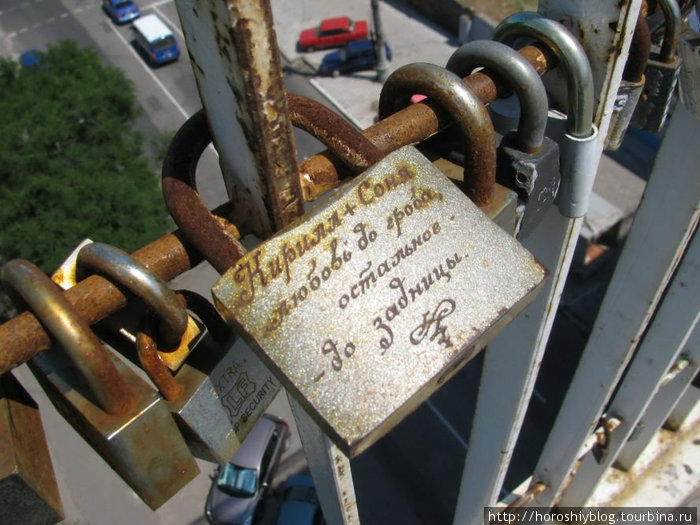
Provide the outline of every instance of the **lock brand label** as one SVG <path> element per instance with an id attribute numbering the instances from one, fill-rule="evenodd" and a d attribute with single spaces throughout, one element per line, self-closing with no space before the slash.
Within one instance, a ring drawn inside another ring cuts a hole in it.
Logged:
<path id="1" fill-rule="evenodd" d="M 360 452 L 389 430 L 479 350 L 533 298 L 547 271 L 521 246 L 483 214 L 460 190 L 413 147 L 405 147 L 395 152 L 357 178 L 337 196 L 247 254 L 217 282 L 212 291 L 218 308 L 231 324 L 246 332 L 253 345 L 282 381 L 324 429 L 349 456 Z"/>

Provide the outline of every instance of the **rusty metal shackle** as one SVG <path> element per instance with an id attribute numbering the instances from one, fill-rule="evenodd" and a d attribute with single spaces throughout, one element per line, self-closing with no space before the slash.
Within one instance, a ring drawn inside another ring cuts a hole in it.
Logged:
<path id="1" fill-rule="evenodd" d="M 161 357 L 157 344 L 151 336 L 148 325 L 144 329 L 139 331 L 136 336 L 137 356 L 142 367 L 164 398 L 170 402 L 178 400 L 184 394 L 185 388 L 171 373 Z M 197 315 L 207 328 L 213 339 L 217 341 L 223 341 L 230 335 L 230 329 L 218 313 L 213 305 L 200 295 L 190 290 L 177 290 L 177 296 L 182 297 L 184 303 L 178 302 L 184 311 L 189 308 L 193 309 Z"/>
<path id="2" fill-rule="evenodd" d="M 563 25 L 553 20 L 542 17 L 538 12 L 520 12 L 505 18 L 496 28 L 493 39 L 511 45 L 518 37 L 531 37 L 542 43 L 556 55 L 564 69 L 567 77 L 568 108 L 566 129 L 568 133 L 574 137 L 581 138 L 589 138 L 594 131 L 592 126 L 593 118 L 594 93 L 593 76 L 588 59 L 582 46 Z"/>
<path id="3" fill-rule="evenodd" d="M 680 42 L 682 26 L 682 16 L 680 8 L 676 0 L 657 0 L 664 16 L 664 33 L 659 56 L 659 61 L 667 63 L 673 61 Z"/>
<path id="4" fill-rule="evenodd" d="M 495 188 L 496 152 L 494 128 L 485 106 L 460 77 L 444 68 L 429 63 L 416 63 L 403 66 L 394 71 L 386 80 L 380 94 L 378 112 L 380 120 L 408 105 L 412 95 L 419 93 L 425 95 L 453 115 L 462 132 L 465 142 L 464 178 L 463 187 L 466 194 L 479 206 L 485 206 L 493 200 Z"/>
<path id="5" fill-rule="evenodd" d="M 519 53 L 505 44 L 496 41 L 480 40 L 464 44 L 453 53 L 447 63 L 446 68 L 461 77 L 471 74 L 476 67 L 484 67 L 507 80 L 509 86 L 518 95 L 521 111 L 516 137 L 518 148 L 527 153 L 533 153 L 540 150 L 544 141 L 548 110 L 548 100 L 546 91 L 539 75 L 528 61 Z"/>
<path id="6" fill-rule="evenodd" d="M 312 99 L 296 94 L 288 93 L 287 97 L 290 120 L 293 126 L 308 132 L 327 147 L 348 167 L 356 174 L 361 173 L 380 160 L 383 156 L 380 150 L 368 139 L 357 130 L 346 120 L 326 106 Z"/>
<path id="7" fill-rule="evenodd" d="M 2 267 L 2 278 L 5 283 L 21 296 L 34 314 L 58 343 L 63 347 L 73 363 L 86 381 L 97 402 L 105 412 L 115 415 L 123 415 L 133 407 L 134 398 L 130 389 L 118 371 L 108 351 L 101 343 L 86 323 L 63 296 L 63 292 L 37 267 L 29 261 L 16 259 L 8 262 Z"/>
<path id="8" fill-rule="evenodd" d="M 174 221 L 190 243 L 207 259 L 221 275 L 236 262 L 246 251 L 242 244 L 224 228 L 220 221 L 226 221 L 221 217 L 215 216 L 206 206 L 197 192 L 195 179 L 196 169 L 200 156 L 213 139 L 204 110 L 199 110 L 182 125 L 173 138 L 163 161 L 162 176 L 162 190 L 166 205 Z"/>
<path id="9" fill-rule="evenodd" d="M 77 265 L 78 271 L 86 267 L 105 276 L 109 280 L 115 282 L 143 300 L 145 304 L 156 313 L 161 322 L 161 329 L 159 333 L 165 345 L 175 345 L 179 343 L 187 327 L 188 321 L 188 314 L 173 290 L 127 253 L 111 245 L 96 242 L 88 244 L 79 250 L 77 257 Z"/>

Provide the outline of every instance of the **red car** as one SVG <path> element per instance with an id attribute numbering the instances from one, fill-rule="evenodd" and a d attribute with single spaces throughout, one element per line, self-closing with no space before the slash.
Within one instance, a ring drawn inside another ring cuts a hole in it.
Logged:
<path id="1" fill-rule="evenodd" d="M 325 48 L 342 46 L 351 41 L 368 38 L 369 31 L 368 26 L 368 22 L 364 20 L 353 21 L 348 17 L 345 16 L 322 20 L 318 27 L 303 30 L 300 35 L 299 44 L 301 50 L 308 51 Z"/>

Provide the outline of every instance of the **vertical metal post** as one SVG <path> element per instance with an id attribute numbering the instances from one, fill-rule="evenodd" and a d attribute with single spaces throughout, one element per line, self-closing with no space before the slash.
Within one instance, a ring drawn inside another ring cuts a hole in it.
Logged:
<path id="1" fill-rule="evenodd" d="M 694 136 L 700 131 L 700 124 L 682 106 L 678 106 L 671 122 L 628 238 L 576 372 L 535 470 L 534 480 L 546 483 L 547 489 L 534 501 L 536 506 L 550 506 L 555 503 L 586 439 L 593 431 L 608 399 L 647 326 L 696 226 L 699 216 L 700 186 L 696 182 L 695 170 L 700 161 L 700 151 L 684 146 L 683 137 Z M 676 175 L 671 184 L 667 177 L 670 170 Z M 649 253 L 649 246 L 654 246 L 653 255 Z"/>
<path id="2" fill-rule="evenodd" d="M 620 420 L 620 424 L 609 436 L 604 460 L 597 461 L 591 453 L 586 454 L 558 504 L 564 507 L 583 507 L 607 470 L 613 463 L 622 447 L 636 427 L 664 376 L 674 363 L 700 317 L 700 279 L 696 278 L 700 270 L 700 240 L 696 235 L 684 257 L 662 302 L 656 312 L 654 321 L 647 332 L 606 410 L 607 415 Z"/>
<path id="3" fill-rule="evenodd" d="M 372 13 L 373 17 L 375 36 L 374 46 L 377 57 L 377 63 L 375 68 L 377 72 L 377 80 L 383 83 L 386 79 L 388 75 L 388 60 L 385 45 L 385 39 L 381 19 L 379 5 L 379 0 L 371 0 Z"/>
<path id="4" fill-rule="evenodd" d="M 248 228 L 261 237 L 265 237 L 302 213 L 302 196 L 296 160 L 296 153 L 288 113 L 280 58 L 276 40 L 269 0 L 175 0 L 198 88 L 213 134 L 229 196 L 236 204 L 236 223 Z"/>
<path id="5" fill-rule="evenodd" d="M 326 522 L 330 525 L 360 525 L 349 459 L 335 446 L 291 395 L 287 395 L 297 426 Z"/>

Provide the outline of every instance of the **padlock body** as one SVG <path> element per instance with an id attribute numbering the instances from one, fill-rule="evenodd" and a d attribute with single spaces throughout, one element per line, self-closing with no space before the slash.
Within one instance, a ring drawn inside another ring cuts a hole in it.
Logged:
<path id="1" fill-rule="evenodd" d="M 203 459 L 222 464 L 229 461 L 280 390 L 280 383 L 243 340 L 234 336 L 223 345 L 215 342 L 210 336 L 206 336 L 176 375 L 176 381 L 185 388 L 182 397 L 176 401 L 166 403 L 194 454 Z"/>
<path id="2" fill-rule="evenodd" d="M 518 217 L 517 238 L 523 239 L 532 232 L 539 223 L 547 210 L 554 202 L 560 183 L 559 149 L 556 142 L 545 137 L 541 149 L 533 153 L 526 153 L 519 150 L 514 144 L 516 137 L 512 133 L 503 137 L 497 152 L 497 178 L 500 183 L 516 191 L 522 204 L 518 210 Z"/>
<path id="3" fill-rule="evenodd" d="M 350 183 L 332 200 L 325 202 L 290 227 L 247 254 L 217 282 L 212 291 L 218 308 L 227 320 L 243 332 L 286 387 L 348 456 L 356 455 L 391 429 L 468 361 L 535 296 L 547 272 L 516 240 L 495 224 L 414 147 L 397 150 Z"/>
<path id="4" fill-rule="evenodd" d="M 0 514 L 4 525 L 51 525 L 63 520 L 63 510 L 47 444 L 37 405 L 11 373 L 0 375 Z"/>
<path id="5" fill-rule="evenodd" d="M 632 118 L 630 126 L 654 133 L 658 133 L 663 126 L 670 108 L 680 69 L 681 61 L 679 57 L 675 57 L 668 63 L 653 59 L 649 60 L 645 73 L 645 85 Z"/>
<path id="6" fill-rule="evenodd" d="M 110 356 L 134 396 L 134 405 L 128 414 L 121 416 L 108 415 L 97 405 L 87 386 L 61 348 L 54 348 L 34 358 L 30 364 L 31 369 L 51 400 L 62 415 L 90 445 L 144 501 L 152 509 L 158 508 L 174 495 L 198 474 L 199 469 L 176 425 L 159 395 L 115 356 Z"/>

